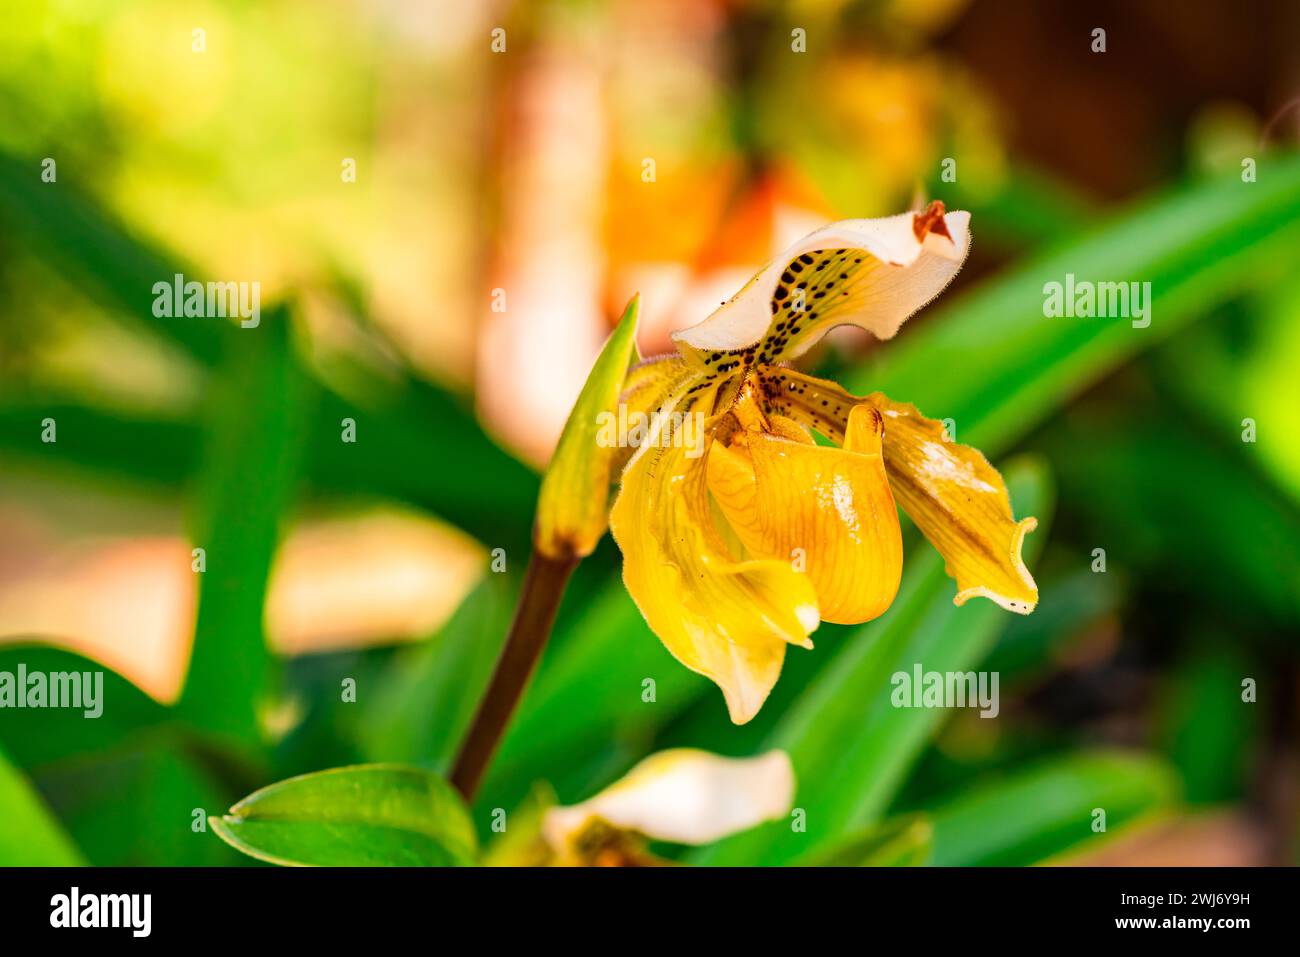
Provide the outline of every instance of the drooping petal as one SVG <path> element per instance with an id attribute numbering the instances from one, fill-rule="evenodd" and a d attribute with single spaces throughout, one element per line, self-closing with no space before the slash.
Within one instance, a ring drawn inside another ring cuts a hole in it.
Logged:
<path id="1" fill-rule="evenodd" d="M 1037 588 L 1021 557 L 1022 538 L 1037 526 L 1036 518 L 1014 521 L 1006 488 L 1000 475 L 977 449 L 949 441 L 942 423 L 925 417 L 911 404 L 897 403 L 878 392 L 862 398 L 851 394 L 835 383 L 783 368 L 757 368 L 764 412 L 770 416 L 785 416 L 836 441 L 844 441 L 850 411 L 860 403 L 870 403 L 885 416 L 884 454 L 885 466 L 898 502 L 945 558 L 949 575 L 958 581 L 957 605 L 982 594 L 1010 611 L 1027 614 L 1033 611 L 1038 599 Z"/>
<path id="2" fill-rule="evenodd" d="M 733 722 L 740 724 L 754 717 L 779 676 L 787 643 L 810 647 L 809 636 L 820 620 L 812 584 L 786 561 L 735 561 L 714 526 L 705 481 L 705 463 L 711 442 L 704 443 L 704 455 L 690 458 L 691 449 L 675 444 L 666 427 L 664 434 L 643 446 L 628 464 L 611 515 L 610 528 L 624 556 L 623 580 L 650 627 L 682 664 L 716 682 L 722 690 Z"/>
<path id="3" fill-rule="evenodd" d="M 882 417 L 874 408 L 860 404 L 849 417 L 844 449 L 824 447 L 790 437 L 797 424 L 772 416 L 768 431 L 737 432 L 730 447 L 715 446 L 709 458 L 708 475 L 710 489 L 737 535 L 753 555 L 787 561 L 804 570 L 813 585 L 823 620 L 840 623 L 860 623 L 880 616 L 894 600 L 901 578 L 902 548 L 898 517 L 882 457 Z"/>
<path id="4" fill-rule="evenodd" d="M 1021 556 L 1023 538 L 1038 525 L 1033 516 L 1015 522 L 1004 480 L 977 449 L 948 441 L 943 423 L 922 416 L 912 404 L 894 402 L 879 392 L 866 397 L 885 417 L 884 461 L 900 504 L 945 559 L 948 574 L 957 581 L 958 591 L 953 603 L 962 605 L 971 597 L 985 596 L 1013 613 L 1030 614 L 1039 598 L 1036 585 Z"/>
<path id="5" fill-rule="evenodd" d="M 793 359 L 811 347 L 831 327 L 854 323 L 883 339 L 891 338 L 910 315 L 934 298 L 958 272 L 969 248 L 968 212 L 945 213 L 942 204 L 935 202 L 925 211 L 872 220 L 847 220 L 831 224 L 805 237 L 759 272 L 740 292 L 701 323 L 673 335 L 680 352 L 704 370 L 726 374 L 749 362 L 768 363 Z"/>
<path id="6" fill-rule="evenodd" d="M 638 764 L 623 778 L 582 804 L 547 810 L 542 831 L 551 847 L 561 854 L 596 820 L 658 840 L 697 845 L 709 843 L 788 814 L 794 797 L 794 773 L 789 757 L 781 750 L 746 759 L 726 758 L 696 749 L 674 749 L 653 754 Z"/>

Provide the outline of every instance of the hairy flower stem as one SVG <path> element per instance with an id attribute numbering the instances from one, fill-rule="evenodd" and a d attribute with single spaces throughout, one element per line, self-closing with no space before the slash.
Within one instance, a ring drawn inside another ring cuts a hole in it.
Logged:
<path id="1" fill-rule="evenodd" d="M 534 548 L 525 576 L 518 606 L 497 665 L 455 762 L 450 781 L 467 800 L 472 800 L 477 789 L 549 637 L 568 580 L 579 558 L 549 558 Z"/>

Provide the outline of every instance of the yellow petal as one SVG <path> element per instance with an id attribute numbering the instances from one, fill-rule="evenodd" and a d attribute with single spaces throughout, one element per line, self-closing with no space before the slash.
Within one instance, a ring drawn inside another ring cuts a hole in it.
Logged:
<path id="1" fill-rule="evenodd" d="M 624 556 L 623 580 L 652 630 L 683 665 L 713 680 L 722 689 L 732 720 L 739 725 L 753 718 L 778 678 L 787 643 L 806 645 L 819 620 L 815 596 L 809 580 L 792 569 L 788 561 L 735 561 L 714 526 L 705 481 L 705 456 L 689 458 L 687 448 L 675 446 L 668 434 L 642 447 L 628 464 L 610 519 L 611 530 Z"/>
<path id="2" fill-rule="evenodd" d="M 669 401 L 673 393 L 679 390 L 691 375 L 692 371 L 680 355 L 667 355 L 647 359 L 638 363 L 628 370 L 619 400 L 622 409 L 615 412 L 631 423 L 639 416 L 652 416 Z M 619 475 L 636 449 L 634 445 L 623 445 L 615 450 L 610 475 Z"/>
<path id="3" fill-rule="evenodd" d="M 805 237 L 759 272 L 740 292 L 701 323 L 673 335 L 680 352 L 709 374 L 727 373 L 740 364 L 788 361 L 803 353 L 833 326 L 854 323 L 882 339 L 890 339 L 909 316 L 937 296 L 959 270 L 969 248 L 969 213 L 958 211 L 945 213 L 941 204 L 933 203 L 926 211 L 870 220 L 849 220 L 833 223 Z"/>
<path id="4" fill-rule="evenodd" d="M 923 417 L 912 404 L 896 403 L 879 393 L 857 398 L 837 384 L 783 368 L 758 367 L 759 393 L 764 397 L 763 411 L 773 419 L 784 415 L 837 441 L 843 441 L 850 409 L 866 401 L 880 410 L 885 417 L 884 456 L 886 469 L 898 502 L 945 558 L 948 574 L 958 582 L 956 605 L 981 594 L 1014 613 L 1032 613 L 1038 600 L 1037 588 L 1020 555 L 1024 536 L 1038 525 L 1035 518 L 1014 521 L 1006 488 L 1000 475 L 977 449 L 947 441 L 943 423 Z"/>
<path id="5" fill-rule="evenodd" d="M 746 759 L 726 758 L 696 749 L 674 749 L 650 755 L 631 770 L 626 776 L 587 801 L 577 805 L 547 810 L 542 828 L 547 841 L 560 854 L 595 820 L 658 840 L 697 845 L 709 843 L 788 814 L 794 797 L 794 773 L 789 757 L 781 750 Z"/>
<path id="6" fill-rule="evenodd" d="M 822 619 L 839 623 L 858 623 L 876 618 L 888 608 L 897 593 L 902 569 L 902 548 L 898 518 L 882 455 L 882 416 L 870 406 L 860 405 L 849 415 L 844 449 L 815 446 L 811 440 L 785 437 L 799 427 L 779 417 L 771 417 L 772 432 L 745 431 L 734 436 L 731 447 L 715 446 L 709 455 L 708 476 L 710 489 L 737 535 L 753 555 L 800 564 L 813 584 Z"/>
<path id="7" fill-rule="evenodd" d="M 594 549 L 606 529 L 611 471 L 618 448 L 598 441 L 601 413 L 614 413 L 634 350 L 640 297 L 632 297 L 619 324 L 604 345 L 571 412 L 541 484 L 533 539 L 538 550 L 548 557 L 570 559 L 585 557 Z"/>
<path id="8" fill-rule="evenodd" d="M 1032 516 L 1015 522 L 1003 479 L 978 450 L 947 440 L 943 423 L 922 416 L 912 404 L 894 402 L 879 392 L 867 398 L 885 417 L 885 461 L 896 495 L 905 511 L 944 557 L 948 574 L 955 579 L 959 590 L 953 601 L 959 606 L 972 597 L 985 596 L 1013 613 L 1030 614 L 1039 598 L 1036 585 L 1021 556 L 1024 536 L 1038 526 Z"/>

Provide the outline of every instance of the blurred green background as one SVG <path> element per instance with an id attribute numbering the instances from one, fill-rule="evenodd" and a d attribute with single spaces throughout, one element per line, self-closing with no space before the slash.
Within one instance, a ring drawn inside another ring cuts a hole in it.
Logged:
<path id="1" fill-rule="evenodd" d="M 810 358 L 809 369 L 916 404 L 1005 469 L 1016 513 L 1041 520 L 1027 547 L 1043 599 L 1023 620 L 980 600 L 957 609 L 939 557 L 913 534 L 898 602 L 866 627 L 822 626 L 814 652 L 792 651 L 773 696 L 752 724 L 732 727 L 715 687 L 672 661 L 620 586 L 618 552 L 608 540 L 577 572 L 554 636 L 474 809 L 484 832 L 491 808 L 519 808 L 542 780 L 566 803 L 584 799 L 652 751 L 681 744 L 739 756 L 781 746 L 793 756 L 808 833 L 778 823 L 678 857 L 705 863 L 1294 864 L 1300 807 L 1300 438 L 1300 157 L 1300 8 L 1293 4 L 1113 2 L 1081 7 L 1013 2 L 639 2 L 8 0 L 0 35 L 0 671 L 107 668 L 104 712 L 0 710 L 0 864 L 250 864 L 193 822 L 275 779 L 345 763 L 398 760 L 445 771 L 493 665 L 526 562 L 537 475 L 601 342 L 633 290 L 643 294 L 642 352 L 660 352 L 789 241 L 831 219 L 891 215 L 932 197 L 972 212 L 973 254 L 952 288 L 887 345 L 837 333 Z M 920 660 L 928 670 L 997 670 L 1001 715 L 891 709 L 889 675 Z M 153 316 L 152 285 L 175 275 L 261 285 L 262 324 Z M 1152 323 L 1044 317 L 1043 285 L 1078 278 L 1152 283 Z"/>

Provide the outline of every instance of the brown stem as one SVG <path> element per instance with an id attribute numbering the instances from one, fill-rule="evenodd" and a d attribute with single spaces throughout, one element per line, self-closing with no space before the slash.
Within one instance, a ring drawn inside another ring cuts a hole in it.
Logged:
<path id="1" fill-rule="evenodd" d="M 467 800 L 472 799 L 548 639 L 568 579 L 578 562 L 576 558 L 548 558 L 534 548 L 525 576 L 518 606 L 502 651 L 489 685 L 458 754 L 450 781 Z"/>

